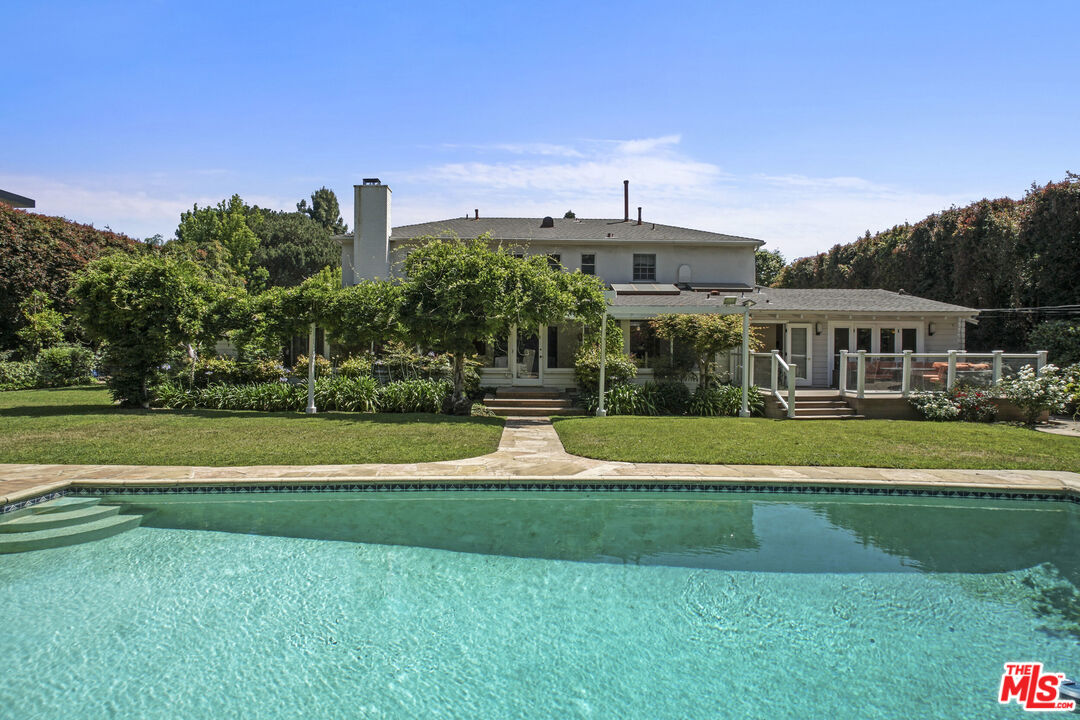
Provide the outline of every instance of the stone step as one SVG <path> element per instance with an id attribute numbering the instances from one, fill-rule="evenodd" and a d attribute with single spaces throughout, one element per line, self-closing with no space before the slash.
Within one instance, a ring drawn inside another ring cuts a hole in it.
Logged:
<path id="1" fill-rule="evenodd" d="M 840 415 L 845 415 L 854 414 L 854 412 L 850 407 L 836 408 L 808 408 L 796 404 L 795 411 L 795 416 L 807 416 Z"/>
<path id="2" fill-rule="evenodd" d="M 555 410 L 572 407 L 572 404 L 566 400 L 543 400 L 539 399 L 531 400 L 496 400 L 485 400 L 484 404 L 490 408 L 494 409 L 499 408 L 529 408 Z"/>
<path id="3" fill-rule="evenodd" d="M 119 514 L 120 507 L 116 506 L 91 505 L 91 506 L 64 511 L 37 513 L 26 515 L 9 520 L 0 521 L 0 533 L 19 533 L 84 524 Z"/>
<path id="4" fill-rule="evenodd" d="M 817 408 L 822 407 L 849 407 L 845 401 L 840 399 L 833 400 L 811 399 L 804 400 L 796 397 L 796 407 L 813 407 Z"/>
<path id="5" fill-rule="evenodd" d="M 73 545 L 109 537 L 140 526 L 142 515 L 116 515 L 84 524 L 26 532 L 5 534 L 0 537 L 0 553 L 14 553 Z"/>
<path id="6" fill-rule="evenodd" d="M 797 415 L 791 419 L 809 421 L 816 420 L 852 420 L 865 419 L 865 416 L 853 414 L 821 415 Z"/>
<path id="7" fill-rule="evenodd" d="M 31 506 L 29 509 L 36 514 L 67 511 L 90 507 L 97 505 L 101 502 L 100 498 L 66 496 Z"/>
<path id="8" fill-rule="evenodd" d="M 495 415 L 501 417 L 509 417 L 513 416 L 526 417 L 545 417 L 553 415 L 567 416 L 572 415 L 580 415 L 584 412 L 579 408 L 568 406 L 554 410 L 541 408 L 529 407 L 516 408 L 510 407 L 490 408 Z"/>
<path id="9" fill-rule="evenodd" d="M 501 387 L 496 389 L 495 397 L 499 399 L 560 399 L 566 397 L 562 391 L 537 388 L 531 389 L 511 388 Z"/>

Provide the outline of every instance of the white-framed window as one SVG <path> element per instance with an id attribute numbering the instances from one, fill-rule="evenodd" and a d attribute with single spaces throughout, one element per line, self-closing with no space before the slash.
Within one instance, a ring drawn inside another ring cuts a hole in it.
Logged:
<path id="1" fill-rule="evenodd" d="M 596 275 L 596 257 L 594 253 L 582 253 L 581 258 L 580 269 L 583 274 L 592 275 Z"/>
<path id="2" fill-rule="evenodd" d="M 656 255 L 652 253 L 633 253 L 632 280 L 635 282 L 656 282 Z"/>

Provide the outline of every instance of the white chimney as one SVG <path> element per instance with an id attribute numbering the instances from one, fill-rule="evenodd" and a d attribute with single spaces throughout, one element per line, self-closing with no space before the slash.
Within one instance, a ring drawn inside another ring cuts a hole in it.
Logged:
<path id="1" fill-rule="evenodd" d="M 390 276 L 389 255 L 389 239 L 391 232 L 391 192 L 388 186 L 381 184 L 378 178 L 365 178 L 362 185 L 354 185 L 354 225 L 353 260 L 354 282 L 365 279 L 386 278 Z"/>

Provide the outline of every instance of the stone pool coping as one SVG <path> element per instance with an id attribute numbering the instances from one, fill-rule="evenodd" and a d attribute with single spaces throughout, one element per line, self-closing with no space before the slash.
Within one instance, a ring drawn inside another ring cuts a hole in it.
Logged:
<path id="1" fill-rule="evenodd" d="M 239 466 L 235 467 L 0 464 L 0 510 L 6 512 L 24 507 L 27 501 L 53 494 L 83 491 L 129 491 L 134 489 L 227 488 L 269 489 L 276 487 L 329 488 L 359 487 L 444 488 L 511 486 L 522 488 L 619 486 L 630 489 L 734 486 L 789 492 L 802 487 L 835 488 L 972 490 L 1062 496 L 1080 503 L 1080 474 L 1074 472 L 1029 470 L 908 469 L 845 467 L 633 463 L 596 460 L 567 454 L 548 419 L 509 418 L 497 452 L 463 460 L 425 463 L 288 466 Z"/>

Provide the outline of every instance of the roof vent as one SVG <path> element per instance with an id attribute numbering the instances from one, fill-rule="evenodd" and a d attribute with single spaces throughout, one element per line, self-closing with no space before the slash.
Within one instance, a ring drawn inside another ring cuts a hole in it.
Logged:
<path id="1" fill-rule="evenodd" d="M 381 182 L 379 178 L 363 178 L 363 185 L 381 185 Z"/>
<path id="2" fill-rule="evenodd" d="M 543 228 L 554 228 L 554 223 L 552 216 L 545 216 L 542 220 L 540 227 Z"/>

